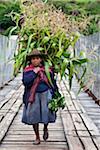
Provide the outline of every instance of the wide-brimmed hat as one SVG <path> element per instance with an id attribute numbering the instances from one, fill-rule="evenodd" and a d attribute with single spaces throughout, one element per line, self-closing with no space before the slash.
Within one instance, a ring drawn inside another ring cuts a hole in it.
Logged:
<path id="1" fill-rule="evenodd" d="M 47 55 L 45 54 L 40 52 L 39 50 L 35 49 L 33 51 L 28 54 L 27 53 L 26 59 L 27 61 L 31 59 L 31 58 L 35 56 L 39 56 L 39 57 L 43 58 Z"/>

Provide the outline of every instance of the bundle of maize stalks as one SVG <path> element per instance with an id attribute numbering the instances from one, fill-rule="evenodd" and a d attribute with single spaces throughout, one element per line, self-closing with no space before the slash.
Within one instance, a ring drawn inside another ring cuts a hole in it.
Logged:
<path id="1" fill-rule="evenodd" d="M 79 73 L 79 69 L 81 69 L 81 76 L 83 76 L 86 71 L 86 66 L 87 58 L 84 57 L 84 53 L 82 52 L 77 56 L 76 56 L 74 48 L 76 42 L 78 38 L 78 35 L 73 31 L 78 29 L 77 28 L 77 27 L 72 25 L 72 23 L 65 15 L 61 10 L 57 10 L 54 6 L 50 6 L 42 2 L 38 2 L 26 1 L 28 2 L 23 2 L 21 8 L 21 15 L 15 14 L 14 19 L 15 17 L 17 27 L 19 28 L 19 48 L 16 54 L 15 55 L 15 73 L 16 75 L 22 66 L 24 68 L 27 64 L 26 59 L 26 55 L 31 52 L 34 48 L 36 48 L 42 52 L 47 54 L 47 56 L 45 60 L 45 64 L 46 72 L 49 79 L 48 71 L 47 71 L 50 66 L 54 66 L 55 70 L 56 73 L 60 73 L 61 77 L 61 78 L 66 75 L 68 76 L 70 86 L 71 88 L 71 84 L 72 80 L 74 74 L 78 74 Z M 82 71 L 83 68 L 83 73 Z M 66 72 L 67 69 L 67 74 Z"/>

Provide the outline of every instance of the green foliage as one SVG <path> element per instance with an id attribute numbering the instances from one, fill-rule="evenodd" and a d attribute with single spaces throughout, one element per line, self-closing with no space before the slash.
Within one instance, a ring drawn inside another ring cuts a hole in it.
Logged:
<path id="1" fill-rule="evenodd" d="M 99 23 L 100 17 L 99 15 L 95 15 L 97 16 L 91 16 L 91 18 L 90 23 L 87 27 L 83 32 L 84 35 L 87 35 L 95 33 L 100 31 Z"/>
<path id="2" fill-rule="evenodd" d="M 7 29 L 8 30 L 4 33 L 7 34 L 8 34 L 9 30 L 15 26 L 16 26 L 16 22 L 15 24 L 14 19 L 13 21 L 10 14 L 13 12 L 20 13 L 20 1 L 19 0 L 15 1 L 16 0 L 12 1 L 1 1 L 0 4 L 0 27 L 5 30 Z"/>
<path id="3" fill-rule="evenodd" d="M 54 98 L 50 100 L 49 104 L 48 105 L 49 108 L 53 113 L 54 111 L 57 112 L 59 108 L 64 109 L 66 104 L 65 102 L 65 98 L 61 96 L 62 95 L 58 92 L 56 92 Z"/>
<path id="4" fill-rule="evenodd" d="M 48 0 L 49 4 L 54 4 L 54 5 L 57 9 L 61 9 L 64 13 L 66 13 L 67 16 L 69 16 L 73 23 L 78 21 L 79 23 L 82 22 L 82 24 L 85 24 L 85 27 L 82 26 L 83 30 L 81 28 L 80 33 L 81 33 L 85 35 L 93 34 L 94 33 L 100 31 L 100 28 L 98 27 L 98 23 L 100 20 L 100 2 L 97 0 L 87 0 L 89 1 L 82 0 L 84 1 L 80 0 L 73 1 L 67 0 L 69 1 L 65 0 L 61 0 L 63 1 L 57 0 Z"/>

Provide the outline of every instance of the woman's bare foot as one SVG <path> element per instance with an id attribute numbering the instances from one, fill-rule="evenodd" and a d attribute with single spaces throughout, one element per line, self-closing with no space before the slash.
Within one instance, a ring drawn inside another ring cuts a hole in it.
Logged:
<path id="1" fill-rule="evenodd" d="M 40 139 L 35 139 L 37 140 L 34 140 L 33 144 L 35 145 L 39 145 L 40 143 Z"/>

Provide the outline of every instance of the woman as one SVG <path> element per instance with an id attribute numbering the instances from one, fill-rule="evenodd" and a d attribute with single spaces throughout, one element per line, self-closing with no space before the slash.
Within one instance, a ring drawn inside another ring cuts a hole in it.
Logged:
<path id="1" fill-rule="evenodd" d="M 40 53 L 41 52 L 37 50 L 33 50 L 27 57 L 27 58 L 30 62 L 30 65 L 25 68 L 23 72 L 23 77 L 22 81 L 25 87 L 23 98 L 24 108 L 23 113 L 22 122 L 29 125 L 32 125 L 35 133 L 36 137 L 35 141 L 32 143 L 36 145 L 39 144 L 40 144 L 39 125 L 39 123 L 43 123 L 44 125 L 44 129 L 43 139 L 46 141 L 48 138 L 48 124 L 51 123 L 55 122 L 56 118 L 56 114 L 55 112 L 51 112 L 48 107 L 48 104 L 52 98 L 52 97 L 54 93 L 57 89 L 57 87 L 56 83 L 54 79 L 54 71 L 53 73 L 52 69 L 49 69 L 52 81 L 54 85 L 53 84 L 53 88 L 50 84 L 46 76 L 45 71 L 43 64 L 43 59 L 44 55 Z"/>

